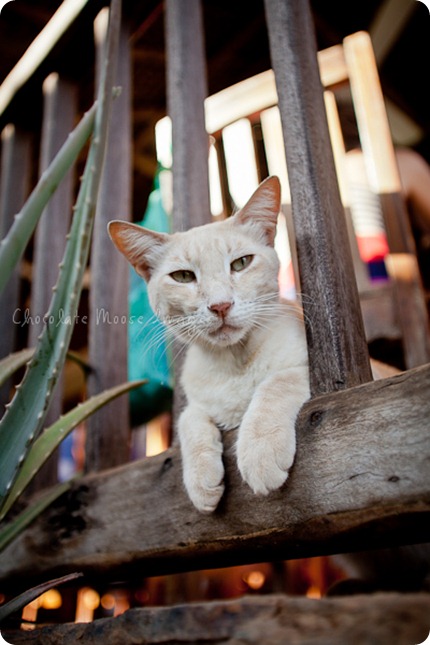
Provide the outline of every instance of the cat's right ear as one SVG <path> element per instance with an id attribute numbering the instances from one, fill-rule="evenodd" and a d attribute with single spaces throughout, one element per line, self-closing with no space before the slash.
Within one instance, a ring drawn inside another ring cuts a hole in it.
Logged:
<path id="1" fill-rule="evenodd" d="M 152 231 L 135 224 L 119 220 L 115 220 L 108 223 L 108 232 L 113 242 L 118 249 L 126 258 L 134 268 L 138 274 L 148 281 L 151 275 L 152 270 L 162 250 L 168 239 L 168 234 L 161 233 Z"/>

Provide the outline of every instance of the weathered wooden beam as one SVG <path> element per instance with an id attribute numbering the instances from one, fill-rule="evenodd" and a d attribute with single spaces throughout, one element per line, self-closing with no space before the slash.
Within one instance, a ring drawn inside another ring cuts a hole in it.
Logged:
<path id="1" fill-rule="evenodd" d="M 235 460 L 235 432 L 225 433 L 226 493 L 215 513 L 209 515 L 199 514 L 182 490 L 180 453 L 174 447 L 159 455 L 103 473 L 89 475 L 74 483 L 70 492 L 64 496 L 0 555 L 0 586 L 26 585 L 38 579 L 74 571 L 116 579 L 120 576 L 150 575 L 183 570 L 231 565 L 241 563 L 312 556 L 408 543 L 430 541 L 430 435 L 428 431 L 430 414 L 430 364 L 390 378 L 315 398 L 304 406 L 298 420 L 298 448 L 296 460 L 285 486 L 267 497 L 256 497 L 241 480 Z"/>
<path id="2" fill-rule="evenodd" d="M 204 101 L 207 96 L 207 89 L 202 14 L 200 0 L 189 0 L 185 3 L 179 3 L 174 0 L 166 0 L 167 87 L 168 112 L 172 120 L 173 190 L 173 228 L 179 232 L 209 222 L 211 218 L 209 200 L 208 161 L 209 139 L 205 129 Z"/>
<path id="3" fill-rule="evenodd" d="M 17 130 L 14 125 L 8 124 L 1 133 L 1 163 L 0 230 L 0 239 L 5 236 L 13 222 L 15 216 L 21 208 L 28 193 L 30 178 L 31 141 L 29 136 Z M 22 320 L 23 316 L 14 317 L 14 313 L 18 305 L 19 295 L 19 279 L 20 267 L 17 266 L 4 290 L 0 295 L 0 358 L 4 358 L 15 349 L 15 339 L 17 328 L 14 320 Z M 10 398 L 10 381 L 0 388 L 0 416 L 4 411 L 4 406 Z"/>
<path id="4" fill-rule="evenodd" d="M 343 209 L 340 198 L 329 134 L 318 67 L 315 38 L 309 3 L 292 0 L 265 0 L 271 57 L 275 74 L 284 138 L 297 246 L 303 304 L 308 322 L 307 332 L 310 366 L 311 390 L 314 395 L 350 387 L 371 379 L 366 343 Z"/>
<path id="5" fill-rule="evenodd" d="M 91 257 L 90 319 L 89 336 L 89 360 L 93 370 L 88 379 L 88 393 L 93 395 L 127 380 L 128 314 L 128 295 L 129 267 L 110 241 L 107 232 L 107 223 L 113 219 L 131 219 L 131 66 L 128 27 L 122 24 L 119 39 L 116 84 L 121 87 L 121 94 L 113 101 L 104 170 L 95 219 Z M 98 410 L 89 420 L 86 447 L 86 471 L 94 471 L 119 465 L 128 461 L 130 448 L 129 404 L 128 397 L 121 397 Z M 100 76 L 106 35 L 101 23 L 106 15 L 102 13 L 97 20 L 99 37 L 98 48 L 98 67 Z"/>
<path id="6" fill-rule="evenodd" d="M 29 346 L 35 346 L 44 326 L 43 317 L 48 311 L 52 296 L 52 288 L 56 283 L 59 269 L 58 265 L 62 260 L 71 219 L 74 179 L 74 169 L 71 169 L 56 190 L 44 211 L 36 230 L 34 256 L 31 301 L 31 312 L 34 320 L 29 330 Z M 62 79 L 54 72 L 46 78 L 43 85 L 44 105 L 39 174 L 42 175 L 67 138 L 74 125 L 77 108 L 77 88 Z M 61 413 L 61 407 L 57 412 Z"/>
<path id="7" fill-rule="evenodd" d="M 390 642 L 399 645 L 409 645 L 423 642 L 428 635 L 430 627 L 430 598 L 428 594 L 378 594 L 316 600 L 275 595 L 248 597 L 232 600 L 190 604 L 171 607 L 157 607 L 133 609 L 118 617 L 98 620 L 88 624 L 76 624 L 52 625 L 31 631 L 2 631 L 5 638 L 17 645 L 74 645 L 79 642 L 85 645 L 132 645 L 136 643 L 168 643 L 179 642 L 185 644 L 206 643 L 214 645 L 234 645 L 244 642 L 257 645 L 278 645 L 282 643 L 307 643 L 311 645 L 344 645 L 349 642 L 358 645 L 385 645 Z"/>
<path id="8" fill-rule="evenodd" d="M 167 109 L 172 122 L 173 211 L 172 218 L 173 231 L 185 231 L 192 227 L 211 222 L 208 167 L 209 138 L 205 128 L 204 102 L 207 96 L 207 86 L 202 9 L 200 0 L 189 0 L 185 3 L 180 3 L 175 0 L 166 0 L 165 7 L 166 52 L 167 56 L 166 75 Z M 185 397 L 177 377 L 174 395 L 173 414 L 175 420 L 184 405 Z M 183 357 L 178 345 L 174 352 L 177 357 L 174 364 L 175 375 L 180 373 Z"/>
<path id="9" fill-rule="evenodd" d="M 66 236 L 69 230 L 72 210 L 74 181 L 74 167 L 66 175 L 56 190 L 45 209 L 37 227 L 35 236 L 31 304 L 32 323 L 29 329 L 28 347 L 35 347 L 44 326 L 44 317 L 48 312 L 52 296 L 52 290 L 57 281 L 59 270 L 59 264 L 62 260 L 66 244 Z M 52 73 L 45 80 L 43 85 L 44 103 L 41 143 L 39 175 L 43 174 L 73 128 L 77 111 L 77 88 L 66 81 L 60 79 L 56 73 Z M 45 464 L 32 483 L 32 490 L 40 489 L 56 483 L 58 468 L 58 450 Z M 56 384 L 45 422 L 47 427 L 56 421 L 62 413 L 63 387 L 63 375 L 61 374 Z"/>

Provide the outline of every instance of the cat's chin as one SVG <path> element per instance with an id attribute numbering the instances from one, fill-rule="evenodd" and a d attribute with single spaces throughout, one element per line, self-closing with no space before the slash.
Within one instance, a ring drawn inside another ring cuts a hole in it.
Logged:
<path id="1" fill-rule="evenodd" d="M 246 331 L 242 328 L 224 323 L 223 325 L 212 331 L 207 333 L 206 338 L 209 345 L 216 347 L 228 347 L 243 342 L 243 340 L 246 335 Z"/>

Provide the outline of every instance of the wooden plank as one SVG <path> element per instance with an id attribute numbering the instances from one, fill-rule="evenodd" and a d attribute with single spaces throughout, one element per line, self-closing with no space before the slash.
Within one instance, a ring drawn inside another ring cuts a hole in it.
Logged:
<path id="1" fill-rule="evenodd" d="M 123 24 L 120 35 L 117 74 L 117 85 L 121 87 L 121 94 L 113 102 L 106 159 L 95 219 L 91 257 L 90 315 L 89 338 L 89 361 L 94 370 L 87 379 L 89 396 L 127 380 L 128 292 L 129 266 L 110 241 L 107 232 L 107 223 L 113 219 L 131 219 L 131 86 L 130 53 L 127 27 Z M 86 446 L 86 471 L 111 467 L 128 461 L 130 435 L 128 405 L 128 397 L 121 397 L 100 410 L 89 419 Z M 100 50 L 103 46 L 103 40 L 99 46 L 99 66 L 100 62 Z"/>
<path id="2" fill-rule="evenodd" d="M 31 153 L 30 140 L 28 136 L 16 130 L 15 126 L 9 124 L 3 129 L 1 137 L 2 146 L 1 169 L 0 218 L 0 239 L 5 236 L 13 222 L 14 215 L 18 213 L 24 202 L 28 192 L 29 186 L 30 157 Z M 19 275 L 20 269 L 18 265 L 4 290 L 0 295 L 0 358 L 5 357 L 15 349 L 16 326 L 13 321 L 25 319 L 22 311 L 18 317 L 14 319 L 14 313 L 18 305 L 19 289 Z M 10 384 L 6 383 L 0 390 L 0 413 L 4 412 L 3 405 L 9 401 Z"/>
<path id="3" fill-rule="evenodd" d="M 103 473 L 88 475 L 72 485 L 72 489 L 0 555 L 0 584 L 28 586 L 35 580 L 74 571 L 83 571 L 90 576 L 105 576 L 113 580 L 123 576 L 144 576 L 176 571 L 335 553 L 430 540 L 430 436 L 428 429 L 430 414 L 430 364 L 394 377 L 314 398 L 304 406 L 297 424 L 298 447 L 296 461 L 284 487 L 267 497 L 257 497 L 241 480 L 235 460 L 235 432 L 225 433 L 226 493 L 215 513 L 209 515 L 201 514 L 194 508 L 182 489 L 180 453 L 175 447 L 156 456 Z"/>
<path id="4" fill-rule="evenodd" d="M 59 265 L 63 257 L 72 209 L 75 172 L 71 169 L 56 190 L 46 208 L 38 224 L 35 235 L 31 306 L 32 324 L 30 324 L 28 346 L 36 347 L 37 340 L 43 329 L 43 317 L 48 312 L 52 296 L 52 289 L 57 282 Z M 74 126 L 77 109 L 77 88 L 62 80 L 54 73 L 47 77 L 43 85 L 44 101 L 39 174 L 43 173 L 67 138 Z M 32 484 L 32 490 L 51 485 L 57 481 L 58 454 L 56 452 L 38 474 Z M 62 413 L 63 374 L 58 379 L 46 419 L 47 426 L 56 421 Z"/>
<path id="5" fill-rule="evenodd" d="M 265 0 L 271 55 L 277 86 L 291 190 L 293 215 L 296 232 L 301 287 L 304 294 L 304 309 L 309 322 L 307 329 L 312 394 L 316 394 L 350 387 L 371 379 L 365 338 L 342 204 L 340 199 L 323 100 L 311 14 L 308 2 L 297 3 L 293 0 Z"/>
<path id="6" fill-rule="evenodd" d="M 371 186 L 375 193 L 380 194 L 400 193 L 402 188 L 399 173 L 392 143 L 391 134 L 377 68 L 370 37 L 367 32 L 358 32 L 344 39 L 344 49 L 347 66 L 361 144 L 368 172 L 368 178 Z M 399 248 L 393 247 L 393 251 L 404 251 L 407 247 L 403 246 Z M 402 244 L 409 244 L 408 240 L 404 239 Z"/>
<path id="7" fill-rule="evenodd" d="M 166 5 L 167 86 L 168 112 L 172 120 L 173 188 L 173 226 L 176 231 L 186 230 L 191 227 L 207 223 L 211 220 L 209 200 L 208 164 L 209 139 L 205 129 L 204 101 L 207 95 L 203 27 L 200 0 L 189 0 L 185 3 L 179 3 L 175 0 L 167 0 Z"/>
<path id="8" fill-rule="evenodd" d="M 317 54 L 321 80 L 324 87 L 332 87 L 338 84 L 342 83 L 348 79 L 348 71 L 342 45 L 336 45 L 320 51 Z"/>
<path id="9" fill-rule="evenodd" d="M 240 643 L 274 645 L 285 643 L 306 643 L 310 645 L 344 645 L 349 642 L 358 645 L 384 645 L 391 643 L 406 645 L 424 642 L 430 628 L 430 598 L 428 594 L 385 594 L 381 593 L 340 598 L 311 599 L 277 594 L 251 596 L 228 600 L 183 604 L 172 607 L 158 607 L 136 608 L 116 618 L 100 619 L 92 623 L 50 625 L 31 631 L 1 631 L 7 641 L 19 645 L 74 645 L 79 642 L 88 645 L 133 645 L 137 643 L 180 643 L 187 645 L 198 643 L 210 643 L 214 645 L 236 645 Z"/>

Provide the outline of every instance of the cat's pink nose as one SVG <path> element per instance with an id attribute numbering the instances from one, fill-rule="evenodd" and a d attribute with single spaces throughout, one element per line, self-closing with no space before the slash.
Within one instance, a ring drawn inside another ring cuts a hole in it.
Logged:
<path id="1" fill-rule="evenodd" d="M 228 312 L 231 308 L 233 304 L 232 302 L 220 302 L 222 303 L 218 303 L 211 305 L 208 306 L 209 310 L 217 315 L 221 317 L 224 317 Z"/>

